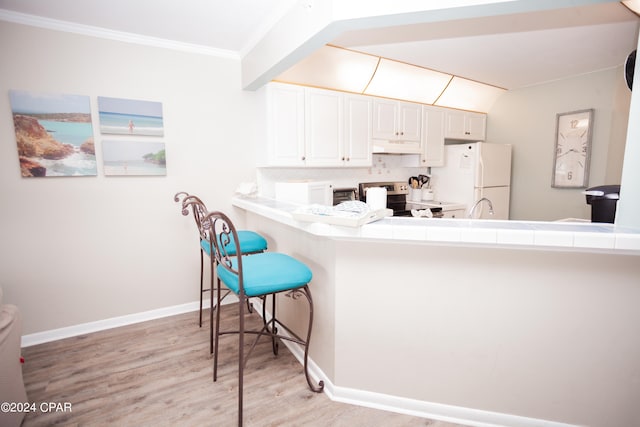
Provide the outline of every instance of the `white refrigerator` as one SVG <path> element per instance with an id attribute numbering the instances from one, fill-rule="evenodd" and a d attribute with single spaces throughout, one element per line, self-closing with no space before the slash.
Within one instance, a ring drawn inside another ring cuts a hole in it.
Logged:
<path id="1" fill-rule="evenodd" d="M 489 205 L 485 200 L 476 207 L 473 217 L 487 219 L 509 219 L 511 167 L 512 145 L 480 142 L 451 144 L 445 146 L 445 167 L 431 167 L 431 183 L 436 200 L 466 204 L 466 215 L 468 216 L 473 205 L 481 199 L 486 198 L 490 200 L 493 207 L 494 215 L 489 215 Z"/>

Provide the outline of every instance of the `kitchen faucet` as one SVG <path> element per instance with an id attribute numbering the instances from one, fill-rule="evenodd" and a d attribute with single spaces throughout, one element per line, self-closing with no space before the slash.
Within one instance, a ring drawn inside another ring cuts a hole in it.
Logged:
<path id="1" fill-rule="evenodd" d="M 494 214 L 493 206 L 491 201 L 488 198 L 484 197 L 474 203 L 474 204 L 470 210 L 468 216 L 468 218 L 473 218 L 475 211 L 475 209 L 482 203 L 480 202 L 486 201 L 489 207 L 489 214 L 492 215 Z"/>

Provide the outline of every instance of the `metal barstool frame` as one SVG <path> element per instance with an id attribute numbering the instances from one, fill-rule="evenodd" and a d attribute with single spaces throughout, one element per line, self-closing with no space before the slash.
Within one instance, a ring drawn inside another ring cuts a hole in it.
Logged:
<path id="1" fill-rule="evenodd" d="M 202 231 L 202 220 L 208 212 L 206 206 L 202 200 L 198 197 L 185 192 L 179 192 L 174 195 L 174 202 L 181 202 L 181 213 L 185 216 L 189 216 L 189 208 L 191 208 L 199 235 L 201 241 L 204 237 Z M 230 291 L 226 290 L 220 299 L 221 290 L 219 286 L 217 290 L 219 294 L 218 302 L 214 306 L 214 296 L 212 291 L 215 288 L 211 286 L 207 289 L 204 288 L 204 251 L 199 243 L 200 259 L 200 290 L 199 313 L 199 327 L 202 327 L 203 297 L 204 293 L 211 291 L 209 324 L 210 328 L 210 344 L 209 346 L 210 354 L 213 354 L 213 313 L 225 297 L 229 295 Z M 253 305 L 248 299 L 246 302 L 248 311 L 253 313 Z M 246 254 L 254 254 L 263 252 L 265 251 L 259 251 L 255 252 L 247 252 Z M 211 260 L 216 258 L 212 256 L 208 256 Z M 264 312 L 264 301 L 263 303 L 263 314 Z M 241 245 L 237 243 L 238 248 Z M 182 200 L 179 199 L 182 195 Z"/>
<path id="2" fill-rule="evenodd" d="M 204 234 L 216 237 L 208 240 L 211 248 L 211 254 L 215 253 L 216 260 L 209 263 L 212 270 L 211 279 L 211 287 L 216 280 L 219 298 L 221 286 L 221 280 L 213 271 L 220 266 L 238 276 L 238 284 L 239 330 L 232 330 L 220 331 L 220 310 L 216 310 L 213 362 L 213 382 L 217 380 L 219 336 L 230 334 L 238 334 L 238 361 L 239 365 L 238 406 L 238 425 L 242 427 L 243 419 L 243 405 L 244 371 L 249 357 L 262 336 L 270 336 L 272 341 L 272 348 L 274 355 L 278 354 L 277 339 L 286 340 L 304 346 L 304 358 L 303 362 L 306 381 L 311 390 L 318 393 L 323 391 L 324 383 L 321 379 L 316 386 L 309 375 L 308 363 L 309 347 L 313 324 L 313 302 L 308 283 L 302 286 L 272 294 L 272 309 L 271 318 L 267 321 L 265 308 L 268 294 L 261 295 L 263 299 L 263 327 L 259 330 L 245 330 L 244 307 L 248 298 L 245 294 L 243 272 L 243 255 L 240 248 L 237 248 L 236 256 L 229 256 L 225 250 L 225 242 L 232 238 L 237 242 L 238 236 L 235 227 L 231 221 L 223 212 L 209 212 L 202 221 L 202 227 L 209 230 Z M 279 293 L 295 299 L 304 296 L 309 304 L 309 318 L 306 339 L 300 337 L 276 317 L 276 297 Z M 245 334 L 256 335 L 255 339 L 248 351 L 244 354 L 244 342 Z M 288 335 L 278 334 L 278 327 L 282 327 Z M 231 259 L 237 259 L 237 268 L 233 268 Z"/>

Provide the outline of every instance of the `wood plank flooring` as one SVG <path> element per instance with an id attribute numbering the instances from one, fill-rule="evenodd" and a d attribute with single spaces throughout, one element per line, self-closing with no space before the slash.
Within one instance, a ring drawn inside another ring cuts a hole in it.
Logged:
<path id="1" fill-rule="evenodd" d="M 212 360 L 209 355 L 208 325 L 197 326 L 197 312 L 193 312 L 24 348 L 23 374 L 29 400 L 39 406 L 41 402 L 71 403 L 71 411 L 38 411 L 26 414 L 23 426 L 99 426 L 108 425 L 131 426 L 159 426 L 178 425 L 237 426 L 237 335 L 221 337 L 218 382 L 212 382 Z M 314 393 L 307 387 L 302 367 L 282 343 L 278 357 L 273 356 L 269 339 L 262 339 L 254 351 L 245 370 L 244 426 L 412 426 L 455 427 L 453 424 L 333 402 L 326 395 Z M 223 325 L 236 321 L 237 304 L 222 306 Z M 262 323 L 257 314 L 248 314 L 247 324 L 254 327 Z"/>

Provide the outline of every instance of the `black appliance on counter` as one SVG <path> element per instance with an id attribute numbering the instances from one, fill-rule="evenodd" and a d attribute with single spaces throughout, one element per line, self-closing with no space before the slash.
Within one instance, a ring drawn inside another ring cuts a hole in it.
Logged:
<path id="1" fill-rule="evenodd" d="M 368 183 L 360 183 L 358 187 L 360 199 L 361 201 L 366 202 L 366 193 L 369 188 L 378 187 L 384 187 L 387 191 L 387 208 L 393 210 L 393 216 L 399 216 L 410 217 L 412 216 L 410 207 L 407 204 L 407 195 L 409 192 L 408 182 L 370 182 Z M 432 212 L 438 212 L 442 210 L 442 208 L 431 208 Z"/>
<path id="2" fill-rule="evenodd" d="M 620 185 L 604 185 L 602 186 L 592 187 L 587 189 L 582 193 L 586 195 L 586 203 L 591 205 L 591 222 L 610 223 L 614 223 L 617 204 L 619 199 Z"/>

